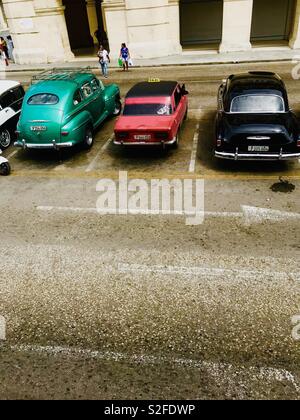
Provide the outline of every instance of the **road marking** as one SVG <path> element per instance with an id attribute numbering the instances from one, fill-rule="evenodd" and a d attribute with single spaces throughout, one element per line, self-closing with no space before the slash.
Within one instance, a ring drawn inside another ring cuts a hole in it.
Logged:
<path id="1" fill-rule="evenodd" d="M 160 216 L 195 216 L 195 212 L 182 210 L 159 211 L 150 209 L 142 209 L 138 210 L 114 208 L 102 209 L 83 207 L 52 206 L 38 206 L 35 208 L 39 211 L 48 212 L 65 212 L 72 213 L 76 212 L 83 213 L 97 213 L 101 215 L 126 215 L 128 212 L 128 215 Z M 217 217 L 228 218 L 239 218 L 239 219 L 243 217 L 243 213 L 239 212 L 204 212 L 205 217 L 219 218 Z"/>
<path id="2" fill-rule="evenodd" d="M 15 150 L 15 151 L 8 155 L 7 158 L 8 160 L 13 158 L 18 152 L 18 150 Z"/>
<path id="3" fill-rule="evenodd" d="M 109 145 L 113 140 L 114 139 L 114 135 L 112 135 L 101 148 L 96 155 L 87 168 L 85 172 L 88 173 L 92 172 L 95 168 L 97 161 L 103 152 L 106 151 Z"/>
<path id="4" fill-rule="evenodd" d="M 242 220 L 245 225 L 261 224 L 266 221 L 279 222 L 290 220 L 296 220 L 300 219 L 300 213 L 291 213 L 279 210 L 267 209 L 250 206 L 241 206 L 241 212 L 223 212 L 205 211 L 204 214 L 200 212 L 199 214 L 205 218 L 226 218 Z M 96 213 L 100 215 L 130 215 L 153 216 L 195 216 L 195 212 L 183 210 L 167 210 L 169 211 L 146 209 L 141 209 L 133 210 L 129 208 L 127 209 L 112 208 L 102 209 L 83 207 L 51 206 L 38 206 L 35 208 L 39 211 L 47 212 L 88 213 Z"/>
<path id="5" fill-rule="evenodd" d="M 165 274 L 163 275 L 178 274 L 189 277 L 192 276 L 223 277 L 229 277 L 231 279 L 256 279 L 269 277 L 278 281 L 286 281 L 291 279 L 294 281 L 300 281 L 300 274 L 291 272 L 281 272 L 261 270 L 251 270 L 230 269 L 220 268 L 198 267 L 171 266 L 155 265 L 151 266 L 138 264 L 124 264 L 118 264 L 118 271 L 122 273 L 134 273 L 138 274 L 142 273 Z"/>
<path id="6" fill-rule="evenodd" d="M 183 368 L 194 369 L 204 369 L 213 379 L 217 380 L 224 385 L 230 383 L 230 388 L 239 386 L 239 380 L 237 379 L 246 375 L 260 383 L 264 383 L 276 381 L 282 383 L 289 383 L 295 390 L 298 394 L 300 391 L 300 387 L 293 373 L 287 370 L 270 367 L 264 367 L 236 365 L 224 362 L 213 362 L 182 358 L 177 358 L 139 354 L 129 354 L 118 352 L 101 351 L 68 347 L 52 346 L 24 345 L 13 345 L 9 346 L 10 351 L 42 354 L 53 356 L 66 356 L 71 358 L 82 357 L 95 360 L 101 360 L 117 362 L 125 362 L 143 365 L 154 365 L 169 364 L 176 365 Z"/>
<path id="7" fill-rule="evenodd" d="M 196 127 L 196 130 L 194 135 L 193 142 L 191 158 L 190 163 L 189 170 L 190 174 L 195 172 L 197 155 L 198 144 L 199 136 L 199 129 L 200 127 L 199 122 Z"/>

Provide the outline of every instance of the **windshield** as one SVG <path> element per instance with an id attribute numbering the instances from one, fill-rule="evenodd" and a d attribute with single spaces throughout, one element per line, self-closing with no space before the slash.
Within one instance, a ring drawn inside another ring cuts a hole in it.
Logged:
<path id="1" fill-rule="evenodd" d="M 171 115 L 172 112 L 171 105 L 161 104 L 134 104 L 130 105 L 125 105 L 124 111 L 123 114 L 129 116 L 136 116 L 151 115 L 162 116 Z"/>
<path id="2" fill-rule="evenodd" d="M 278 113 L 285 112 L 285 108 L 283 99 L 279 96 L 275 95 L 245 95 L 236 97 L 232 100 L 231 107 L 231 113 Z"/>
<path id="3" fill-rule="evenodd" d="M 44 93 L 42 94 L 37 94 L 29 98 L 30 99 L 26 102 L 30 105 L 54 105 L 58 103 L 59 101 L 59 97 L 53 94 Z"/>

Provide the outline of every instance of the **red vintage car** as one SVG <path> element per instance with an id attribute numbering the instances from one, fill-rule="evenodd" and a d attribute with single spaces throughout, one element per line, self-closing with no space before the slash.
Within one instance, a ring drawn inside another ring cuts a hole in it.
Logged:
<path id="1" fill-rule="evenodd" d="M 164 81 L 153 80 L 136 84 L 128 93 L 125 99 L 125 104 L 123 114 L 118 120 L 115 127 L 115 138 L 114 142 L 116 145 L 133 146 L 160 146 L 164 147 L 169 146 L 177 147 L 179 142 L 179 134 L 181 126 L 187 117 L 188 109 L 188 93 L 185 88 L 185 85 L 181 85 L 177 82 L 173 81 Z"/>

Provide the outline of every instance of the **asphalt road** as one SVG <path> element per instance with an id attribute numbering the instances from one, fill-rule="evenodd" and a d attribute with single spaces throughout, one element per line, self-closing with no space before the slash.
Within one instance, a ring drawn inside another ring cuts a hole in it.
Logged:
<path id="1" fill-rule="evenodd" d="M 278 71 L 286 81 L 292 107 L 300 115 L 300 82 L 293 80 L 291 74 L 293 65 L 286 62 L 260 65 L 203 66 L 145 69 L 133 69 L 128 75 L 113 70 L 110 81 L 119 83 L 123 94 L 137 81 L 153 77 L 185 81 L 190 94 L 190 114 L 181 134 L 181 143 L 178 151 L 138 150 L 122 151 L 111 143 L 114 120 L 107 121 L 97 133 L 94 148 L 89 152 L 78 150 L 66 152 L 61 161 L 56 154 L 28 153 L 11 148 L 4 153 L 9 157 L 14 171 L 10 177 L 0 179 L 0 205 L 2 226 L 0 282 L 0 340 L 0 373 L 0 399 L 63 398 L 227 399 L 243 398 L 300 399 L 300 343 L 292 337 L 292 318 L 300 313 L 300 244 L 299 239 L 300 163 L 254 163 L 216 162 L 211 155 L 217 87 L 229 73 L 257 69 Z M 118 179 L 120 169 L 128 172 L 129 179 L 143 178 L 149 186 L 152 179 L 205 179 L 205 217 L 203 225 L 187 226 L 185 216 L 171 215 L 100 215 L 94 210 L 100 193 L 95 190 L 98 180 L 105 178 Z M 31 75 L 16 73 L 8 77 L 27 83 Z M 290 184 L 280 183 L 280 176 Z"/>

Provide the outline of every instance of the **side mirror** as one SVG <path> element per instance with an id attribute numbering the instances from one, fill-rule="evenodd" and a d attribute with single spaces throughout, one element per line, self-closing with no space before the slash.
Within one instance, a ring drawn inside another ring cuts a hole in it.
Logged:
<path id="1" fill-rule="evenodd" d="M 184 89 L 183 94 L 185 96 L 189 94 L 189 91 L 185 90 Z"/>

